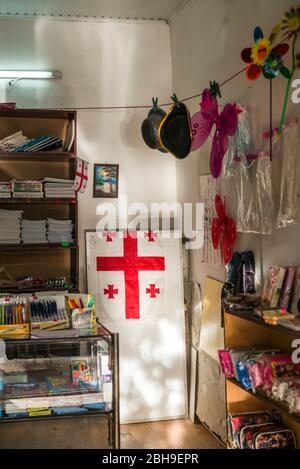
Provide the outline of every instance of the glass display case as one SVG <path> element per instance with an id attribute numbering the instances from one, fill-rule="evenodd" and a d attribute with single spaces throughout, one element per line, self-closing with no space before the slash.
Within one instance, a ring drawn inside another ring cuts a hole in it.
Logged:
<path id="1" fill-rule="evenodd" d="M 98 327 L 97 335 L 88 336 L 64 337 L 11 341 L 5 341 L 5 355 L 0 360 L 0 429 L 1 433 L 0 448 L 34 447 L 41 448 L 87 447 L 92 448 L 119 448 L 119 401 L 118 378 L 118 337 L 102 327 Z M 30 428 L 31 438 L 26 437 L 25 425 Z"/>

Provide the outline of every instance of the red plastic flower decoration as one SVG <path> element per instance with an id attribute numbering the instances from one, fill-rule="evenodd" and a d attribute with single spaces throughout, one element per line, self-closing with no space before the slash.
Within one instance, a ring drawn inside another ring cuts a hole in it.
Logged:
<path id="1" fill-rule="evenodd" d="M 215 206 L 218 217 L 213 218 L 212 223 L 212 228 L 211 232 L 213 247 L 217 249 L 221 240 L 220 247 L 221 251 L 225 264 L 229 263 L 232 257 L 232 252 L 231 245 L 235 244 L 236 238 L 236 225 L 233 219 L 226 216 L 225 208 L 220 195 L 216 195 L 215 200 Z"/>
<path id="2" fill-rule="evenodd" d="M 280 31 L 280 25 L 276 25 L 273 29 L 269 38 L 269 39 L 264 38 L 263 30 L 257 26 L 254 31 L 254 39 L 255 43 L 252 48 L 246 48 L 242 50 L 241 55 L 243 61 L 248 64 L 246 71 L 247 78 L 252 81 L 258 79 L 263 72 L 265 78 L 271 79 L 277 76 L 277 72 L 281 72 L 282 75 L 286 77 L 287 71 L 283 64 L 282 56 L 286 54 L 289 49 L 289 45 L 285 43 L 276 46 L 272 48 L 272 44 Z"/>

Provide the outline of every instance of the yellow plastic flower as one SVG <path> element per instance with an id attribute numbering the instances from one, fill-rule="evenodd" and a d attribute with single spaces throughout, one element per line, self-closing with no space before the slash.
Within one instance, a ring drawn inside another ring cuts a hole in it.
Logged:
<path id="1" fill-rule="evenodd" d="M 300 33 L 300 4 L 299 4 L 295 7 L 290 7 L 290 9 L 289 10 L 285 12 L 285 18 L 282 22 L 282 29 L 287 34 L 285 35 L 290 36 L 294 34 Z"/>
<path id="2" fill-rule="evenodd" d="M 300 21 L 299 18 L 295 17 L 292 17 L 288 22 L 287 27 L 289 31 L 293 32 L 297 31 L 300 25 Z"/>
<path id="3" fill-rule="evenodd" d="M 251 58 L 253 63 L 260 66 L 264 66 L 265 60 L 268 56 L 271 50 L 271 45 L 270 41 L 264 38 L 261 38 L 256 42 L 251 51 Z"/>

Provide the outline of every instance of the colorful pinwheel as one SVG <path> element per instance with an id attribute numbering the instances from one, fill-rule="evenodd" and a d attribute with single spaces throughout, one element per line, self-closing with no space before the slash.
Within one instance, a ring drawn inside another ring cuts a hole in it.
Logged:
<path id="1" fill-rule="evenodd" d="M 247 78 L 252 81 L 258 79 L 262 73 L 268 79 L 272 79 L 280 73 L 286 78 L 289 78 L 290 73 L 283 63 L 283 56 L 289 51 L 289 45 L 285 43 L 280 44 L 272 48 L 272 44 L 279 33 L 281 25 L 277 24 L 273 29 L 269 38 L 269 39 L 264 38 L 263 30 L 257 26 L 254 31 L 254 39 L 255 43 L 252 48 L 246 48 L 242 50 L 241 55 L 243 61 L 248 64 L 246 71 Z"/>
<path id="2" fill-rule="evenodd" d="M 223 158 L 228 148 L 228 137 L 234 135 L 238 126 L 238 110 L 236 104 L 226 104 L 220 114 L 218 110 L 218 102 L 215 96 L 214 98 L 209 89 L 205 89 L 202 94 L 202 100 L 200 104 L 201 110 L 194 114 L 192 118 L 192 137 L 193 135 L 192 151 L 199 149 L 205 142 L 209 136 L 215 124 L 215 131 L 213 139 L 210 157 L 210 166 L 211 172 L 214 178 L 218 178 L 221 172 Z"/>
<path id="3" fill-rule="evenodd" d="M 220 242 L 221 253 L 223 257 L 225 264 L 229 263 L 232 257 L 232 252 L 231 245 L 235 244 L 236 238 L 236 226 L 234 220 L 231 218 L 226 216 L 225 209 L 224 205 L 220 196 L 217 194 L 215 198 L 215 208 L 219 218 L 213 218 L 212 223 L 212 227 L 211 232 L 213 247 L 217 249 Z"/>

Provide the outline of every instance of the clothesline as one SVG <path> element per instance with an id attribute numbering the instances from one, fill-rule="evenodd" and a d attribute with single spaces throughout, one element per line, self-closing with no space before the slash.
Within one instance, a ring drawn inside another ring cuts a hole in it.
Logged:
<path id="1" fill-rule="evenodd" d="M 130 105 L 126 106 L 102 106 L 80 107 L 73 107 L 51 108 L 46 109 L 53 110 L 62 110 L 60 109 L 67 110 L 114 110 L 137 109 L 151 109 L 154 105 Z M 246 67 L 231 76 L 221 83 L 219 85 L 220 88 L 228 83 L 243 73 L 246 69 Z M 185 102 L 202 96 L 202 93 L 199 93 L 179 100 L 182 102 Z M 159 103 L 159 107 L 164 107 L 171 106 L 174 102 L 169 102 L 165 103 Z"/>

